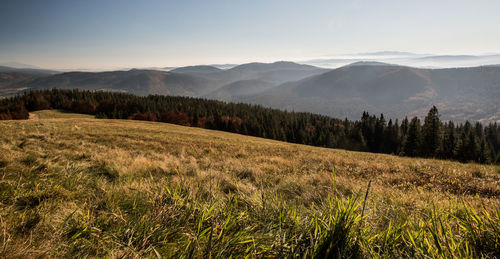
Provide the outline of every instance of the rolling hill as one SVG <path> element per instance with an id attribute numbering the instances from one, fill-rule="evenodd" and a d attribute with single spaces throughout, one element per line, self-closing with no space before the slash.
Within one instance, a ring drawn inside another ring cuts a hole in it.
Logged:
<path id="1" fill-rule="evenodd" d="M 71 89 L 75 88 L 87 90 L 102 90 L 124 92 L 140 95 L 158 94 L 169 95 L 195 96 L 209 92 L 217 85 L 208 79 L 191 75 L 162 71 L 133 69 L 128 71 L 96 72 L 71 72 L 63 73 L 51 76 L 37 78 L 27 82 L 24 81 L 13 85 L 16 87 L 26 87 L 30 89 L 41 89 L 52 88 Z"/>
<path id="2" fill-rule="evenodd" d="M 5 238 L 0 255 L 7 257 L 203 257 L 208 253 L 214 257 L 246 256 L 271 257 L 303 257 L 310 254 L 321 258 L 323 246 L 334 242 L 332 236 L 346 240 L 339 246 L 345 256 L 356 253 L 365 257 L 493 257 L 498 255 L 499 232 L 494 229 L 500 221 L 498 211 L 500 192 L 500 170 L 494 166 L 460 163 L 430 159 L 416 159 L 385 155 L 320 148 L 197 128 L 141 121 L 95 119 L 90 116 L 49 110 L 36 112 L 26 121 L 0 121 L 0 145 L 5 152 L 0 152 L 0 200 L 1 230 Z M 448 243 L 450 249 L 440 249 Z"/>
<path id="3" fill-rule="evenodd" d="M 289 62 L 280 61 L 282 62 L 266 63 L 251 63 L 239 65 L 227 70 L 223 70 L 217 73 L 213 73 L 206 75 L 207 77 L 221 81 L 223 84 L 227 84 L 242 80 L 262 80 L 271 82 L 275 84 L 298 80 L 309 76 L 318 74 L 327 71 L 317 67 Z"/>
<path id="4" fill-rule="evenodd" d="M 25 81 L 30 81 L 38 77 L 40 77 L 39 76 L 27 73 L 15 72 L 0 72 L 0 90 L 8 88 L 10 85 Z"/>
<path id="5" fill-rule="evenodd" d="M 71 72 L 56 74 L 51 73 L 37 74 L 29 74 L 30 76 L 18 76 L 14 78 L 13 72 L 9 70 L 9 77 L 5 76 L 4 83 L 0 82 L 0 88 L 7 88 L 11 91 L 30 89 L 63 88 L 63 89 L 74 88 L 89 90 L 103 90 L 125 92 L 140 95 L 158 94 L 167 95 L 200 96 L 219 96 L 215 94 L 209 95 L 220 88 L 225 87 L 223 91 L 227 91 L 232 94 L 241 92 L 242 84 L 246 87 L 245 94 L 255 93 L 263 89 L 262 82 L 266 82 L 269 87 L 278 85 L 285 82 L 300 79 L 326 71 L 316 67 L 288 62 L 277 62 L 272 64 L 258 63 L 244 64 L 225 70 L 210 66 L 194 66 L 177 68 L 170 71 L 144 70 L 134 69 L 127 71 L 90 72 Z M 240 89 L 231 90 L 233 86 Z M 16 71 L 20 69 L 10 69 Z"/>
<path id="6" fill-rule="evenodd" d="M 19 68 L 4 66 L 0 66 L 0 72 L 5 73 L 19 73 L 26 74 L 43 76 L 46 75 L 51 75 L 55 74 L 60 73 L 60 72 L 53 70 L 42 69 L 34 68 Z"/>
<path id="7" fill-rule="evenodd" d="M 27 87 L 17 86 L 23 83 L 29 82 L 37 78 L 47 76 L 53 75 L 58 73 L 57 71 L 40 69 L 30 68 L 17 68 L 4 66 L 0 66 L 0 96 L 7 96 L 12 95 L 22 90 L 28 89 Z"/>

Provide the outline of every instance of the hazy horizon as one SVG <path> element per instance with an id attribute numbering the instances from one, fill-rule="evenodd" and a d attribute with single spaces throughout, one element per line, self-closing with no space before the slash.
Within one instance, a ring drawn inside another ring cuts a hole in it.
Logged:
<path id="1" fill-rule="evenodd" d="M 250 2 L 234 1 L 213 1 L 209 3 L 201 1 L 84 1 L 80 2 L 58 1 L 14 1 L 6 0 L 0 11 L 0 62 L 18 62 L 48 69 L 84 69 L 95 70 L 155 67 L 173 67 L 202 64 L 238 64 L 250 62 L 272 62 L 282 60 L 300 62 L 322 59 L 333 59 L 343 56 L 383 51 L 395 51 L 439 55 L 478 55 L 486 53 L 497 53 L 500 41 L 498 12 L 500 8 L 500 3 L 491 1 L 470 2 L 466 1 L 420 1 L 416 3 L 403 3 L 399 1 L 370 2 L 354 1 L 315 1 L 311 2 L 289 1 L 254 1 Z"/>

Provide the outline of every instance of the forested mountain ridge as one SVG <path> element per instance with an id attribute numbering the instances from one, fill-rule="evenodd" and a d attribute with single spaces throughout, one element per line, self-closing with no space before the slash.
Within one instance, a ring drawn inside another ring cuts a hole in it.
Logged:
<path id="1" fill-rule="evenodd" d="M 281 109 L 312 112 L 337 117 L 359 118 L 364 111 L 369 111 L 375 113 L 383 113 L 392 118 L 403 118 L 407 116 L 414 116 L 423 117 L 434 104 L 440 109 L 443 120 L 453 120 L 462 122 L 466 120 L 483 121 L 500 121 L 500 103 L 496 100 L 500 99 L 500 68 L 492 66 L 465 68 L 435 69 L 424 69 L 393 65 L 371 64 L 359 64 L 347 66 L 301 80 L 293 82 L 289 82 L 254 95 L 238 96 L 234 101 L 253 103 Z"/>
<path id="2" fill-rule="evenodd" d="M 32 89 L 45 89 L 54 88 L 65 89 L 102 90 L 130 93 L 140 95 L 157 94 L 172 95 L 195 96 L 208 92 L 217 85 L 210 80 L 205 78 L 177 73 L 173 73 L 164 71 L 131 69 L 127 71 L 95 72 L 68 72 L 46 77 L 40 77 L 28 82 L 21 82 L 14 85 L 17 86 L 23 86 Z"/>

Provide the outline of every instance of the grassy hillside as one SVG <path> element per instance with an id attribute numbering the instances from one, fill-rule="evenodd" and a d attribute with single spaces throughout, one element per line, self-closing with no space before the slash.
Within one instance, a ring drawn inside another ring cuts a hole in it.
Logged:
<path id="1" fill-rule="evenodd" d="M 93 119 L 89 116 L 48 111 L 38 111 L 28 121 L 0 121 L 0 256 L 34 257 L 38 256 L 61 257 L 88 256 L 135 257 L 224 257 L 233 256 L 265 257 L 347 255 L 366 257 L 389 256 L 393 257 L 500 256 L 500 167 L 425 159 L 402 158 L 394 156 L 318 148 L 195 128 L 143 121 Z"/>

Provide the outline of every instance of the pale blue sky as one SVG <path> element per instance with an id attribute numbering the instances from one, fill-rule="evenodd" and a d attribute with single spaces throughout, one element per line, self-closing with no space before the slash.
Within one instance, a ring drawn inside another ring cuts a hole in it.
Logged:
<path id="1" fill-rule="evenodd" d="M 84 0 L 80 1 L 60 0 L 31 1 L 19 0 L 2 0 L 0 7 L 0 62 L 15 61 L 53 69 L 91 69 L 160 66 L 176 66 L 196 64 L 229 63 L 242 63 L 252 61 L 305 60 L 342 54 L 388 50 L 443 54 L 473 54 L 500 52 L 500 1 L 403 1 L 333 1 L 257 0 L 248 1 L 230 0 L 201 1 L 103 0 Z"/>

